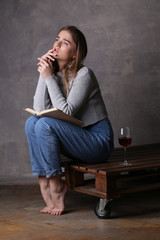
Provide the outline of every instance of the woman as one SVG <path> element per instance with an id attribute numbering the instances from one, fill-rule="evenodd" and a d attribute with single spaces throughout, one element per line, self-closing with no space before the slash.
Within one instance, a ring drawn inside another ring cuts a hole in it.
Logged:
<path id="1" fill-rule="evenodd" d="M 31 164 L 33 175 L 38 175 L 41 192 L 44 200 L 46 204 L 45 208 L 40 211 L 43 213 L 49 213 L 55 215 L 60 215 L 65 210 L 64 202 L 67 189 L 66 183 L 61 178 L 61 168 L 60 153 L 67 154 L 75 158 L 85 162 L 102 162 L 107 160 L 113 147 L 113 134 L 112 129 L 96 78 L 93 72 L 82 64 L 87 54 L 87 45 L 86 40 L 82 32 L 72 25 L 61 29 L 53 45 L 53 49 L 49 50 L 46 54 L 39 58 L 38 69 L 40 76 L 34 98 L 33 106 L 35 110 L 42 110 L 54 107 L 82 121 L 84 124 L 83 128 L 61 120 L 46 117 L 42 118 L 31 116 L 26 122 L 25 129 L 30 151 Z"/>

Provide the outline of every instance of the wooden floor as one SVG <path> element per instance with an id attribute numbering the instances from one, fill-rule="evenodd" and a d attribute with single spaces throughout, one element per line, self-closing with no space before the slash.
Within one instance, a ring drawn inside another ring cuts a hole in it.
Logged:
<path id="1" fill-rule="evenodd" d="M 61 216 L 44 215 L 39 212 L 44 206 L 39 190 L 36 178 L 0 178 L 0 240 L 51 240 L 98 240 L 121 240 L 125 239 L 130 240 L 159 240 L 160 232 L 160 190 L 153 190 L 150 192 L 143 192 L 124 195 L 120 198 L 113 201 L 112 206 L 112 213 L 110 219 L 105 220 L 97 218 L 94 212 L 94 208 L 99 198 L 72 191 L 68 192 L 66 199 L 66 212 Z"/>

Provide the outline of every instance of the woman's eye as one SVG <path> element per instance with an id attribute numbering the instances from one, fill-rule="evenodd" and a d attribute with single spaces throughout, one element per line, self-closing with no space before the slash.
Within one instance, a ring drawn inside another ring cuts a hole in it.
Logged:
<path id="1" fill-rule="evenodd" d="M 68 44 L 68 42 L 63 42 L 63 44 L 67 46 Z"/>

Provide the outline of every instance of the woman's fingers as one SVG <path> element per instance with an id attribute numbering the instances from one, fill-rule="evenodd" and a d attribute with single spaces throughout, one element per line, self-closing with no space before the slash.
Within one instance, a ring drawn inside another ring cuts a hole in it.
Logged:
<path id="1" fill-rule="evenodd" d="M 52 49 L 50 50 L 49 50 L 47 54 L 47 58 L 52 59 L 50 60 L 55 61 L 53 51 L 53 49 Z"/>
<path id="2" fill-rule="evenodd" d="M 55 61 L 54 57 L 51 55 L 45 54 L 47 55 L 42 56 L 41 59 L 43 59 L 47 61 L 49 59 L 53 61 Z"/>
<path id="3" fill-rule="evenodd" d="M 53 49 L 50 49 L 46 54 L 41 57 L 41 58 L 45 60 L 50 59 L 53 61 L 55 60 L 54 57 L 53 53 Z"/>
<path id="4" fill-rule="evenodd" d="M 39 62 L 37 65 L 38 65 L 38 70 L 37 68 L 38 72 L 42 73 L 48 66 L 49 68 L 49 65 L 45 60 L 38 58 Z"/>
<path id="5" fill-rule="evenodd" d="M 47 61 L 42 58 L 38 58 L 39 62 L 40 61 L 37 65 L 40 65 L 48 67 L 49 65 Z"/>
<path id="6" fill-rule="evenodd" d="M 55 61 L 55 58 L 54 60 L 53 56 L 48 55 L 47 58 L 48 59 L 53 60 L 51 61 Z"/>
<path id="7" fill-rule="evenodd" d="M 49 58 L 46 62 L 46 60 L 42 58 L 38 58 L 39 62 L 37 65 L 39 65 L 47 67 L 53 67 L 52 62 L 54 62 L 50 59 Z"/>
<path id="8" fill-rule="evenodd" d="M 37 70 L 38 70 L 38 72 L 42 73 L 42 69 L 43 71 L 42 67 L 39 66 Z"/>
<path id="9" fill-rule="evenodd" d="M 53 51 L 53 49 L 50 49 L 50 51 L 49 49 L 47 53 L 52 53 Z"/>
<path id="10" fill-rule="evenodd" d="M 38 58 L 39 61 L 37 65 L 38 65 L 38 70 L 37 68 L 38 72 L 39 72 L 41 73 L 43 78 L 45 79 L 52 76 L 54 71 L 53 68 L 52 62 L 49 58 L 46 62 L 46 60 L 42 58 Z"/>

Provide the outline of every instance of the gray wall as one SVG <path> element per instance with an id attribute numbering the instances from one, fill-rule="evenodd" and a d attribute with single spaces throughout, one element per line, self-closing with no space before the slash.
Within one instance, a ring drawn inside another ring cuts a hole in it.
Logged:
<path id="1" fill-rule="evenodd" d="M 85 63 L 89 67 L 94 70 L 99 82 L 114 130 L 115 136 L 115 143 L 118 147 L 117 136 L 118 128 L 123 125 L 131 126 L 133 138 L 132 145 L 146 144 L 151 143 L 160 142 L 160 133 L 159 129 L 160 117 L 160 47 L 160 0 L 154 0 L 44 0 L 0 0 L 1 23 L 0 54 L 1 59 L 0 66 L 0 129 L 0 176 L 9 175 L 31 175 L 31 171 L 29 159 L 29 153 L 24 131 L 24 125 L 28 115 L 22 109 L 25 107 L 32 107 L 32 100 L 38 78 L 37 65 L 37 58 L 50 49 L 58 31 L 62 26 L 69 25 L 75 25 L 81 29 L 86 36 L 88 42 L 89 50 L 88 56 Z"/>

